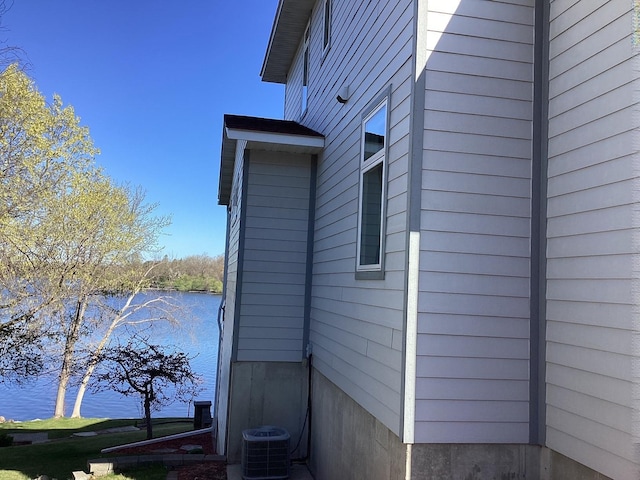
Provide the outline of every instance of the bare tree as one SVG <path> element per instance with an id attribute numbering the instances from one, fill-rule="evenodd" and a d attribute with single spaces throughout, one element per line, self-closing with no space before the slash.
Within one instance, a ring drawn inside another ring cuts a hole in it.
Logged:
<path id="1" fill-rule="evenodd" d="M 7 12 L 9 11 L 13 4 L 13 1 L 8 2 L 5 0 L 0 0 L 0 68 L 6 67 L 12 64 L 17 64 L 24 68 L 27 66 L 26 57 L 24 50 L 16 46 L 12 46 L 4 37 L 5 32 L 9 30 L 2 20 Z"/>
<path id="2" fill-rule="evenodd" d="M 149 343 L 149 338 L 138 335 L 133 335 L 126 344 L 122 344 L 106 349 L 103 354 L 96 390 L 111 389 L 125 396 L 140 396 L 143 402 L 146 422 L 147 438 L 152 438 L 151 412 L 163 405 L 169 404 L 176 400 L 191 400 L 200 390 L 201 378 L 192 371 L 190 364 L 191 358 L 182 352 L 168 352 L 161 346 Z M 166 390 L 170 387 L 174 387 L 175 391 L 170 396 Z"/>
<path id="3" fill-rule="evenodd" d="M 167 322 L 178 325 L 177 315 L 184 312 L 183 307 L 175 303 L 175 299 L 171 296 L 161 295 L 155 295 L 151 297 L 141 297 L 140 294 L 154 265 L 146 269 L 138 283 L 132 287 L 126 295 L 123 304 L 115 308 L 108 302 L 109 296 L 98 296 L 99 306 L 99 311 L 111 319 L 100 323 L 109 324 L 102 334 L 100 341 L 89 349 L 85 368 L 77 392 L 71 418 L 81 418 L 81 408 L 85 393 L 94 371 L 101 360 L 103 353 L 116 329 L 129 328 L 136 328 L 142 325 L 148 325 L 152 323 Z"/>

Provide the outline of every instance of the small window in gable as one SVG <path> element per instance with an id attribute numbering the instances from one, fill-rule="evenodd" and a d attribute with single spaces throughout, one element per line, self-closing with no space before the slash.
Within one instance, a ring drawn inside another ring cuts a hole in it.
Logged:
<path id="1" fill-rule="evenodd" d="M 378 272 L 382 275 L 383 267 L 385 203 L 386 197 L 386 157 L 388 136 L 387 106 L 388 102 L 386 96 L 383 101 L 379 103 L 363 118 L 360 169 L 359 215 L 357 253 L 357 272 Z"/>
<path id="2" fill-rule="evenodd" d="M 239 218 L 240 209 L 240 205 L 239 192 L 238 184 L 234 182 L 231 197 L 230 213 L 231 219 L 231 226 L 234 226 Z"/>
<path id="3" fill-rule="evenodd" d="M 309 68 L 309 48 L 310 30 L 310 26 L 308 23 L 304 34 L 303 47 L 303 62 L 301 104 L 301 116 L 306 112 L 308 103 L 308 90 Z"/>
<path id="4" fill-rule="evenodd" d="M 332 5 L 332 0 L 324 0 L 324 4 L 323 13 L 324 17 L 323 26 L 323 51 L 325 54 L 330 45 L 331 33 L 331 27 Z"/>

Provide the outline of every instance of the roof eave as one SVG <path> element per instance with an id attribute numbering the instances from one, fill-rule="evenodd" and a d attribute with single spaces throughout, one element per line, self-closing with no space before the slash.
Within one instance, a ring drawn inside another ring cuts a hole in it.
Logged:
<path id="1" fill-rule="evenodd" d="M 246 140 L 248 148 L 256 148 L 256 145 L 272 145 L 274 149 L 280 147 L 290 151 L 297 151 L 301 153 L 319 153 L 324 147 L 324 137 L 293 134 L 288 134 L 237 129 L 226 128 L 225 136 L 231 140 Z"/>
<path id="2" fill-rule="evenodd" d="M 312 12 L 316 0 L 280 0 L 278 6 L 267 49 L 260 74 L 263 81 L 277 83 L 286 83 L 287 75 Z"/>
<path id="3" fill-rule="evenodd" d="M 223 129 L 223 136 L 221 154 L 221 160 L 219 181 L 218 188 L 218 205 L 229 205 L 235 160 L 237 140 L 228 138 L 226 134 L 226 129 Z"/>
<path id="4" fill-rule="evenodd" d="M 234 169 L 237 156 L 237 149 L 239 144 L 241 149 L 265 150 L 298 153 L 303 154 L 318 154 L 324 149 L 325 137 L 310 130 L 310 134 L 290 133 L 285 133 L 274 131 L 267 131 L 228 127 L 225 122 L 223 129 L 223 134 L 220 171 L 218 194 L 218 205 L 229 205 L 230 201 Z"/>

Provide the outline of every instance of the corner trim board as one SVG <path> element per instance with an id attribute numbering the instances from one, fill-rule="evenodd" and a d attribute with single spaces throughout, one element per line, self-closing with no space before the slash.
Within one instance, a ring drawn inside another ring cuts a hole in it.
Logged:
<path id="1" fill-rule="evenodd" d="M 424 157 L 424 113 L 426 80 L 425 73 L 427 55 L 426 42 L 427 31 L 426 18 L 428 10 L 425 0 L 414 2 L 414 32 L 411 96 L 409 133 L 410 137 L 407 188 L 407 222 L 405 264 L 406 271 L 404 288 L 405 292 L 403 326 L 404 330 L 402 364 L 400 429 L 403 443 L 412 444 L 415 440 L 415 428 L 417 356 L 417 346 L 419 277 L 422 186 L 422 172 Z M 410 463 L 406 474 L 410 475 Z"/>
<path id="2" fill-rule="evenodd" d="M 533 116 L 531 220 L 531 271 L 530 294 L 530 337 L 529 406 L 529 444 L 544 445 L 546 440 L 546 258 L 547 186 L 548 151 L 547 145 L 548 133 L 548 106 L 549 18 L 549 2 L 545 0 L 536 0 L 535 5 L 534 83 Z"/>
<path id="3" fill-rule="evenodd" d="M 309 201 L 307 240 L 307 245 L 305 281 L 303 329 L 302 350 L 302 359 L 308 358 L 309 351 L 308 349 L 310 333 L 311 304 L 312 296 L 313 272 L 314 243 L 315 235 L 315 217 L 316 199 L 317 177 L 317 155 L 311 155 L 310 176 Z"/>

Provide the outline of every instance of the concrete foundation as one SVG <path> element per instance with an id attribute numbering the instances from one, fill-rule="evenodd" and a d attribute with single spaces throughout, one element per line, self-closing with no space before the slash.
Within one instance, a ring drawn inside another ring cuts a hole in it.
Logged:
<path id="1" fill-rule="evenodd" d="M 541 461 L 543 473 L 547 473 L 547 476 L 541 476 L 541 480 L 579 479 L 582 480 L 611 480 L 610 478 L 583 465 L 561 454 L 547 448 L 542 451 Z"/>
<path id="2" fill-rule="evenodd" d="M 358 479 L 379 480 L 405 480 L 405 458 L 406 447 L 399 438 L 355 402 L 341 390 L 321 374 L 314 370 L 312 376 L 312 428 L 310 469 L 316 480 Z"/>
<path id="3" fill-rule="evenodd" d="M 414 444 L 411 450 L 411 479 L 437 479 L 441 480 L 450 479 L 479 480 L 509 480 L 540 479 L 540 447 L 532 445 L 476 444 Z"/>
<path id="4" fill-rule="evenodd" d="M 227 447 L 227 459 L 230 464 L 241 462 L 242 444 L 242 431 L 267 425 L 285 428 L 291 436 L 291 449 L 294 449 L 300 438 L 300 444 L 297 451 L 292 454 L 292 458 L 303 457 L 307 454 L 307 439 L 306 428 L 303 433 L 307 403 L 308 368 L 301 363 L 273 362 L 236 362 L 231 364 L 231 391 L 229 409 Z"/>
<path id="5" fill-rule="evenodd" d="M 605 480 L 609 479 L 577 462 L 547 448 L 536 445 L 506 444 L 403 444 L 398 437 L 315 369 L 312 374 L 312 407 L 311 438 L 309 467 L 316 480 L 346 480 L 350 479 L 387 480 L 510 480 Z"/>

